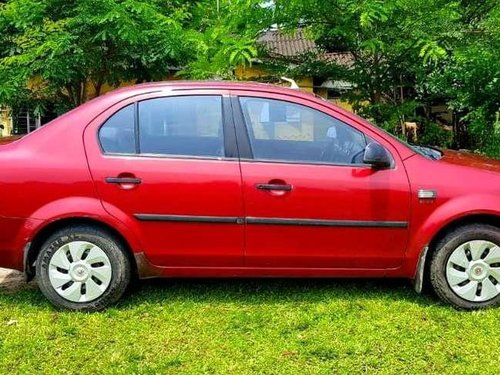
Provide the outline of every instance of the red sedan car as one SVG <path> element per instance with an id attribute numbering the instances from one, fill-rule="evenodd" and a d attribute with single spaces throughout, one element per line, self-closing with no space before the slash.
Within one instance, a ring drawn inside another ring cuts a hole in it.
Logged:
<path id="1" fill-rule="evenodd" d="M 101 309 L 119 300 L 133 277 L 401 277 L 412 279 L 418 292 L 428 280 L 439 297 L 458 308 L 473 309 L 500 304 L 500 163 L 456 153 L 442 153 L 433 149 L 407 145 L 353 114 L 306 93 L 269 85 L 219 82 L 178 82 L 146 84 L 115 91 L 85 104 L 22 139 L 0 145 L 0 266 L 24 271 L 28 279 L 36 277 L 42 293 L 58 307 L 89 311 Z"/>

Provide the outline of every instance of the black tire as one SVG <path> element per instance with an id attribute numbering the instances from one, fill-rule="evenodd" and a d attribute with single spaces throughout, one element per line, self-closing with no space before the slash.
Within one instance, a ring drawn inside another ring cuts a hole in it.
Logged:
<path id="1" fill-rule="evenodd" d="M 458 309 L 467 310 L 474 310 L 500 306 L 500 294 L 490 300 L 481 302 L 473 302 L 462 298 L 452 290 L 448 282 L 446 276 L 446 265 L 451 255 L 455 249 L 466 242 L 474 240 L 486 240 L 500 246 L 500 229 L 494 226 L 482 224 L 472 224 L 457 228 L 446 235 L 436 244 L 434 252 L 431 259 L 430 268 L 430 281 L 434 291 L 440 299 Z"/>
<path id="2" fill-rule="evenodd" d="M 102 310 L 117 302 L 126 290 L 131 280 L 131 267 L 129 259 L 122 245 L 108 232 L 99 228 L 88 225 L 73 225 L 58 231 L 51 235 L 43 245 L 39 253 L 36 264 L 36 279 L 41 291 L 52 304 L 59 308 L 77 311 L 85 311 L 90 312 Z M 66 299 L 57 293 L 50 281 L 49 274 L 49 264 L 55 252 L 64 245 L 74 241 L 85 241 L 96 245 L 105 253 L 109 260 L 112 272 L 110 283 L 104 293 L 96 299 L 89 302 L 73 302 Z"/>

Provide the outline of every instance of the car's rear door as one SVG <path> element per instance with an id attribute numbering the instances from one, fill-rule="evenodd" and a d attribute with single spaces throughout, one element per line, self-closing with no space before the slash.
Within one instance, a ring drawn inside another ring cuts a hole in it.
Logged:
<path id="1" fill-rule="evenodd" d="M 349 124 L 347 119 L 339 117 L 325 106 L 318 110 L 310 107 L 314 104 L 302 98 L 292 98 L 284 95 L 234 91 L 233 106 L 238 126 L 246 220 L 246 242 L 245 253 L 246 265 L 250 267 L 303 268 L 382 269 L 396 267 L 402 263 L 408 236 L 409 204 L 410 190 L 406 173 L 397 153 L 387 142 L 380 141 L 393 154 L 394 165 L 389 169 L 377 170 L 362 164 L 363 149 L 375 134 L 366 134 Z M 240 129 L 246 125 L 246 132 Z"/>
<path id="2" fill-rule="evenodd" d="M 227 93 L 222 91 L 199 90 L 149 94 L 143 97 L 131 98 L 112 107 L 93 121 L 86 129 L 85 142 L 91 171 L 97 191 L 106 210 L 122 220 L 139 233 L 144 252 L 150 262 L 156 265 L 173 267 L 240 266 L 242 262 L 243 226 L 240 219 L 243 215 L 240 172 L 234 141 L 234 129 L 230 112 Z"/>

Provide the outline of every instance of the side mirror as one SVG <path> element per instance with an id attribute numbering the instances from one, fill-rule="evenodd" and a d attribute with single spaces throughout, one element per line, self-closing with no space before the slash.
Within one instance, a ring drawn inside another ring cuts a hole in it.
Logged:
<path id="1" fill-rule="evenodd" d="M 363 159 L 363 163 L 369 164 L 374 168 L 381 169 L 390 167 L 392 163 L 391 157 L 387 150 L 381 145 L 375 142 L 370 142 L 366 147 L 364 153 Z"/>

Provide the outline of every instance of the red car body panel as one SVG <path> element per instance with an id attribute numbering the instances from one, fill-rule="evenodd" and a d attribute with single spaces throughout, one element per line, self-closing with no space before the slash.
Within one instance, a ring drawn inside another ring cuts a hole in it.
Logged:
<path id="1" fill-rule="evenodd" d="M 305 171 L 299 166 L 268 163 L 242 163 L 242 169 L 247 216 L 262 218 L 309 219 L 328 220 L 398 222 L 407 223 L 409 211 L 409 187 L 404 170 L 389 170 L 382 173 L 373 173 L 372 169 L 362 168 L 316 166 Z M 249 266 L 281 267 L 395 268 L 403 262 L 408 236 L 408 227 L 404 227 L 368 229 L 363 227 L 327 227 L 303 225 L 299 230 L 295 225 L 248 225 L 245 257 Z M 293 186 L 293 191 L 280 196 L 270 192 L 256 190 L 255 185 L 259 183 L 271 183 L 275 179 L 270 176 L 279 176 L 282 181 Z M 375 253 L 372 248 L 384 249 Z"/>
<path id="2" fill-rule="evenodd" d="M 500 173 L 500 160 L 491 159 L 480 155 L 463 152 L 456 151 L 452 150 L 446 150 L 444 154 L 443 160 L 449 163 L 458 165 L 478 168 Z"/>
<path id="3" fill-rule="evenodd" d="M 101 124 L 118 109 L 140 99 L 156 98 L 166 94 L 153 93 L 130 98 L 103 112 L 90 123 L 85 131 L 85 141 L 88 159 L 96 189 L 108 213 L 126 222 L 138 235 L 142 240 L 145 252 L 151 263 L 159 265 L 208 267 L 213 266 L 227 267 L 244 265 L 242 252 L 244 229 L 241 225 L 234 223 L 211 224 L 184 222 L 140 221 L 132 219 L 134 214 L 163 215 L 161 214 L 203 216 L 244 217 L 239 164 L 237 160 L 211 160 L 161 157 L 127 157 L 104 155 L 96 141 L 96 135 Z M 123 189 L 116 185 L 110 185 L 105 182 L 106 177 L 123 176 L 132 177 L 139 176 L 143 182 L 139 188 Z M 205 90 L 201 94 L 227 94 L 229 92 Z M 198 95 L 201 91 L 189 90 L 184 95 Z"/>
<path id="4" fill-rule="evenodd" d="M 267 218 L 335 220 L 356 221 L 409 222 L 410 187 L 398 150 L 378 135 L 364 130 L 368 135 L 387 147 L 398 161 L 394 168 L 378 172 L 367 166 L 355 166 L 309 165 L 274 162 L 243 161 L 241 167 L 247 217 Z M 299 230 L 294 225 L 248 225 L 247 229 L 245 253 L 246 265 L 253 267 L 285 267 L 383 269 L 397 268 L 403 262 L 408 236 L 408 227 L 367 229 L 363 227 L 341 227 L 301 226 Z M 282 194 L 254 189 L 257 184 L 271 182 L 278 179 L 280 183 L 292 185 L 293 191 Z M 324 107 L 322 111 L 350 124 L 350 118 L 332 108 Z M 266 95 L 267 98 L 289 101 L 290 95 L 274 93 Z M 296 97 L 292 102 L 313 107 L 310 98 Z M 236 96 L 262 96 L 257 92 L 231 91 Z M 384 249 L 374 253 L 373 248 Z M 363 237 L 363 241 L 355 240 Z"/>
<path id="5" fill-rule="evenodd" d="M 437 191 L 437 198 L 430 202 L 419 200 L 417 196 L 413 194 L 412 203 L 411 232 L 409 250 L 406 256 L 409 262 L 418 258 L 420 249 L 428 244 L 440 229 L 453 222 L 469 216 L 480 215 L 490 215 L 498 218 L 500 202 L 499 178 L 497 172 L 492 172 L 489 168 L 481 169 L 459 165 L 449 162 L 446 157 L 438 161 L 428 160 L 417 155 L 405 161 L 405 165 L 414 191 L 425 189 Z M 496 163 L 492 159 L 490 163 Z"/>
<path id="6" fill-rule="evenodd" d="M 84 218 L 103 223 L 121 234 L 138 260 L 139 273 L 143 276 L 308 276 L 312 277 L 343 276 L 393 276 L 414 278 L 420 255 L 440 230 L 458 219 L 474 215 L 500 216 L 500 178 L 498 161 L 485 161 L 448 152 L 442 160 L 429 160 L 357 116 L 305 93 L 268 85 L 218 82 L 177 82 L 140 85 L 115 91 L 91 101 L 17 141 L 0 145 L 0 266 L 21 270 L 25 269 L 25 250 L 42 229 L 63 219 Z M 117 110 L 139 100 L 174 95 L 195 95 L 213 94 L 225 97 L 254 96 L 291 101 L 319 110 L 356 128 L 386 148 L 395 160 L 392 168 L 378 170 L 362 166 L 314 165 L 296 163 L 264 162 L 234 158 L 208 159 L 198 158 L 104 155 L 100 148 L 97 135 L 100 126 Z M 292 192 L 269 192 L 255 189 L 255 184 L 271 182 L 292 184 Z M 138 177 L 143 180 L 140 186 L 120 186 L 106 183 L 106 177 Z M 179 221 L 137 220 L 139 215 L 180 217 Z M 417 195 L 421 189 L 436 191 L 437 197 L 431 200 L 420 200 Z M 309 221 L 340 221 L 342 225 L 333 226 L 309 225 Z M 208 222 L 191 222 L 184 217 L 207 217 Z M 258 223 L 264 218 L 268 224 Z"/>

